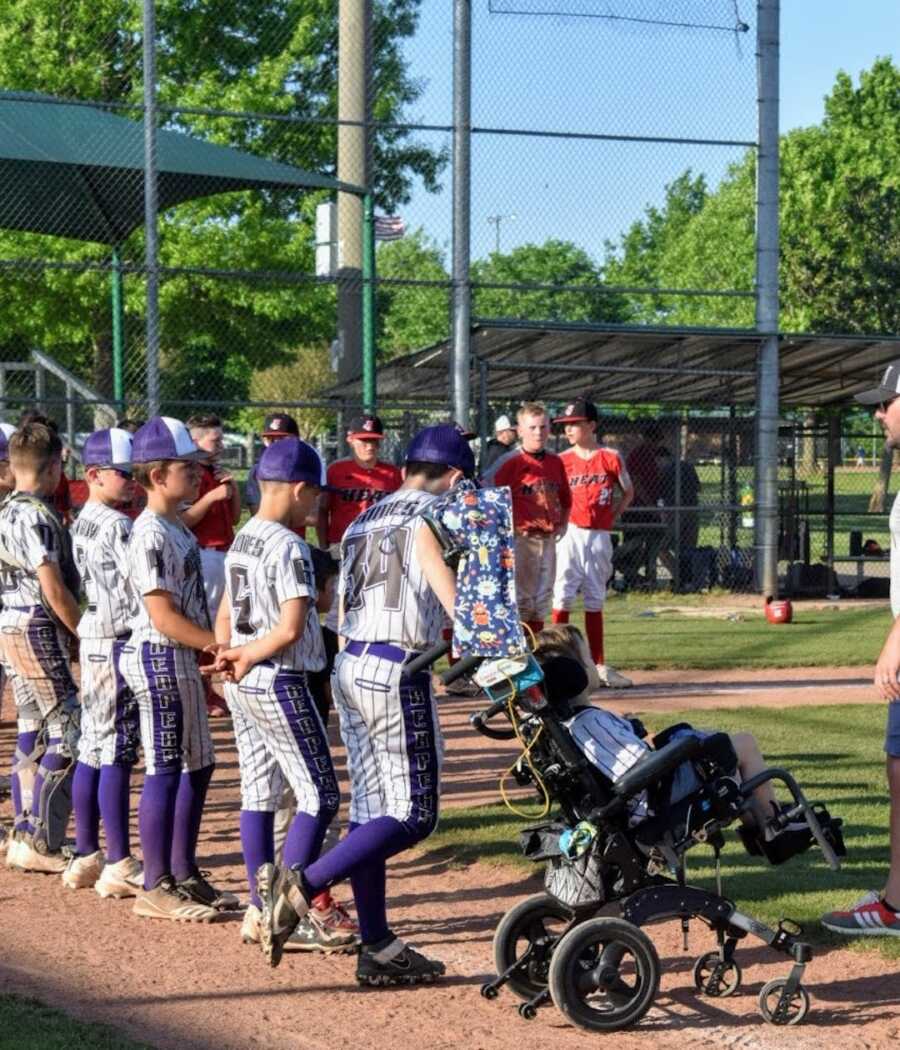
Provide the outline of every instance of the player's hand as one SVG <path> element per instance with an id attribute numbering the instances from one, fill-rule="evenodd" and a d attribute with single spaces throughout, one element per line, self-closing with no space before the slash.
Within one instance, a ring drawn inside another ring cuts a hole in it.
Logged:
<path id="1" fill-rule="evenodd" d="M 218 653 L 214 667 L 218 671 L 223 672 L 226 680 L 239 683 L 254 665 L 254 661 L 248 655 L 246 646 L 242 646 L 224 650 Z"/>
<path id="2" fill-rule="evenodd" d="M 882 699 L 890 701 L 900 701 L 900 682 L 897 677 L 900 672 L 900 637 L 892 631 L 885 643 L 878 660 L 875 671 L 874 682 L 877 693 Z"/>
<path id="3" fill-rule="evenodd" d="M 224 501 L 231 498 L 232 484 L 232 478 L 227 475 L 224 479 L 220 479 L 220 484 L 215 488 L 210 491 L 210 499 L 214 502 Z"/>

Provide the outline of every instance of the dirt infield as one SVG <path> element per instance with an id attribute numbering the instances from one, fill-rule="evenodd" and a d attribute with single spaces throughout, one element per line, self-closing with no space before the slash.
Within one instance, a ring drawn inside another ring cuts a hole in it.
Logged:
<path id="1" fill-rule="evenodd" d="M 396 1046 L 413 1040 L 420 1048 L 488 1048 L 522 1050 L 584 1046 L 587 1034 L 569 1027 L 551 1006 L 530 1023 L 518 1019 L 509 993 L 492 1004 L 480 998 L 477 988 L 491 969 L 491 936 L 499 918 L 512 903 L 540 887 L 536 876 L 524 879 L 517 870 L 480 864 L 459 868 L 418 853 L 400 858 L 390 869 L 391 908 L 397 930 L 447 962 L 449 977 L 437 988 L 394 992 L 359 990 L 352 981 L 352 958 L 288 957 L 277 971 L 269 971 L 258 951 L 241 945 L 236 918 L 209 926 L 176 926 L 132 918 L 129 902 L 102 901 L 89 891 L 67 892 L 57 878 L 13 874 L 0 866 L 0 985 L 5 990 L 35 996 L 83 1019 L 103 1021 L 161 1048 L 296 1048 Z M 805 1026 L 789 1030 L 766 1027 L 755 1011 L 755 994 L 766 980 L 788 973 L 788 962 L 759 947 L 743 949 L 744 993 L 723 1002 L 700 998 L 693 993 L 690 966 L 711 940 L 700 928 L 693 930 L 689 954 L 681 952 L 679 930 L 666 926 L 652 932 L 664 964 L 663 990 L 653 1011 L 637 1030 L 614 1036 L 617 1050 L 718 1047 L 748 1050 L 835 1047 L 845 1043 L 862 1050 L 893 1047 L 900 1038 L 900 978 L 878 955 L 833 951 L 814 960 L 806 975 L 814 1007 Z M 722 673 L 676 672 L 634 674 L 639 687 L 614 701 L 619 711 L 731 705 L 866 702 L 873 698 L 858 668 L 815 671 Z M 510 750 L 478 738 L 465 723 L 477 703 L 445 697 L 441 712 L 449 749 L 445 781 L 448 806 L 496 800 L 496 774 Z M 245 894 L 237 830 L 237 766 L 228 723 L 215 725 L 218 760 L 200 852 L 219 884 Z M 0 731 L 0 765 L 7 767 L 13 736 L 8 707 Z"/>

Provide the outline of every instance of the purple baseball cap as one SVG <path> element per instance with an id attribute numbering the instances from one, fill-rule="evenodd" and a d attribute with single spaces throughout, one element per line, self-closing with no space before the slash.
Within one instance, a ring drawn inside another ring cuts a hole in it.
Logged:
<path id="1" fill-rule="evenodd" d="M 87 438 L 82 449 L 82 463 L 84 467 L 92 466 L 104 468 L 113 468 L 130 472 L 132 468 L 132 434 L 124 429 L 112 428 L 97 430 Z"/>
<path id="2" fill-rule="evenodd" d="M 406 462 L 425 462 L 441 464 L 460 469 L 467 475 L 473 475 L 475 467 L 474 455 L 464 435 L 455 423 L 426 427 L 413 437 L 406 451 L 405 458 Z"/>
<path id="3" fill-rule="evenodd" d="M 311 445 L 296 437 L 290 436 L 278 440 L 264 450 L 259 460 L 256 476 L 259 481 L 287 482 L 292 483 L 304 482 L 327 490 L 325 468 L 317 451 Z"/>
<path id="4" fill-rule="evenodd" d="M 138 429 L 133 436 L 132 462 L 141 464 L 157 461 L 200 461 L 208 458 L 208 454 L 198 449 L 184 424 L 180 421 L 171 417 L 154 416 Z"/>
<path id="5" fill-rule="evenodd" d="M 8 447 L 9 440 L 17 429 L 12 424 L 4 423 L 0 423 L 0 461 L 8 461 L 9 456 Z"/>

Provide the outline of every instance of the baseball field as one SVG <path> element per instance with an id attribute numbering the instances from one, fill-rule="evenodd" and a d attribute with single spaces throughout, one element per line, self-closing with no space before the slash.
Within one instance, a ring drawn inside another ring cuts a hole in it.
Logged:
<path id="1" fill-rule="evenodd" d="M 422 1047 L 575 1047 L 588 1038 L 549 1006 L 531 1023 L 519 1019 L 509 992 L 491 1004 L 479 996 L 479 986 L 492 970 L 491 936 L 500 918 L 514 903 L 540 888 L 540 872 L 517 853 L 516 838 L 524 821 L 499 802 L 498 779 L 515 757 L 515 747 L 480 739 L 466 723 L 479 701 L 445 696 L 440 709 L 447 742 L 444 815 L 437 833 L 413 854 L 400 857 L 389 869 L 389 902 L 399 930 L 447 962 L 449 978 L 438 987 L 404 991 L 362 991 L 354 984 L 352 959 L 294 954 L 276 971 L 269 970 L 257 949 L 241 945 L 237 920 L 176 926 L 133 918 L 128 901 L 102 901 L 89 891 L 68 892 L 55 877 L 0 872 L 2 911 L 19 919 L 4 928 L 0 1047 L 199 1048 L 359 1046 L 363 1020 L 366 1043 L 393 1046 L 399 1032 L 413 1032 Z M 662 994 L 639 1028 L 615 1036 L 619 1050 L 685 1047 L 807 1048 L 840 1045 L 852 1030 L 853 1046 L 872 1050 L 895 1045 L 900 1029 L 897 976 L 900 945 L 895 941 L 842 942 L 816 925 L 818 915 L 879 885 L 887 857 L 887 807 L 881 747 L 884 706 L 873 700 L 869 677 L 887 613 L 884 608 L 803 608 L 789 627 L 771 627 L 751 605 L 736 608 L 698 599 L 671 611 L 648 600 L 622 599 L 610 604 L 609 651 L 637 684 L 609 701 L 617 712 L 638 712 L 653 730 L 682 719 L 704 726 L 756 733 L 767 758 L 792 770 L 809 793 L 845 819 L 849 856 L 837 875 L 813 851 L 780 868 L 769 868 L 742 851 L 731 835 L 724 859 L 725 892 L 750 913 L 770 922 L 786 916 L 802 923 L 816 953 L 804 979 L 814 1004 L 805 1025 L 785 1030 L 766 1026 L 755 1010 L 756 993 L 766 980 L 786 974 L 789 964 L 756 942 L 738 950 L 745 982 L 741 994 L 726 1000 L 705 999 L 694 992 L 690 966 L 711 945 L 710 933 L 696 925 L 685 953 L 677 923 L 651 929 L 664 965 Z M 228 723 L 215 728 L 218 761 L 199 854 L 224 888 L 246 895 L 237 837 L 237 766 Z M 701 849 L 691 852 L 689 877 L 704 884 L 713 876 Z M 0 763 L 7 764 L 14 738 L 8 705 L 0 728 Z M 538 815 L 532 792 L 512 791 L 517 807 Z M 40 1041 L 21 1042 L 37 1010 L 42 1018 Z"/>

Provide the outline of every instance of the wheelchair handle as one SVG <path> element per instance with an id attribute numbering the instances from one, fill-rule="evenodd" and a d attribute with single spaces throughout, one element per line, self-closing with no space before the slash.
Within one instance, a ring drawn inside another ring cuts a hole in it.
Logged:
<path id="1" fill-rule="evenodd" d="M 404 666 L 404 673 L 408 675 L 413 675 L 429 667 L 444 655 L 450 650 L 451 644 L 449 640 L 445 640 L 420 654 Z"/>
<path id="2" fill-rule="evenodd" d="M 472 714 L 469 719 L 472 728 L 484 736 L 499 741 L 511 740 L 516 738 L 516 733 L 514 728 L 502 729 L 497 729 L 487 725 L 488 721 L 501 712 L 506 710 L 508 701 L 505 697 L 495 701 L 482 711 Z"/>
<path id="3" fill-rule="evenodd" d="M 443 683 L 447 686 L 457 679 L 472 672 L 485 658 L 474 654 L 470 654 L 461 658 L 440 676 Z"/>

